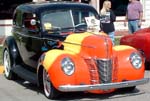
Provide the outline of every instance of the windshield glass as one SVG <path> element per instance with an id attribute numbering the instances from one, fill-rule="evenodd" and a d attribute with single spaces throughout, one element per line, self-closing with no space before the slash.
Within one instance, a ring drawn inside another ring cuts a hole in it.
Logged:
<path id="1" fill-rule="evenodd" d="M 79 25 L 83 26 L 83 25 L 85 26 L 86 24 L 85 17 L 94 16 L 95 16 L 93 12 L 79 9 L 80 10 L 59 10 L 51 11 L 47 11 L 42 14 L 42 20 L 43 30 L 46 30 L 54 28 L 64 29 L 65 28 L 73 28 L 81 26 Z"/>

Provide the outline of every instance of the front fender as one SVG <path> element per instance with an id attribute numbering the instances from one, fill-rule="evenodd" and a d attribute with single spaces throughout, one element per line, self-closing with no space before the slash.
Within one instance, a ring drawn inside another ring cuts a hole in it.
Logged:
<path id="1" fill-rule="evenodd" d="M 14 40 L 13 36 L 8 36 L 4 42 L 3 47 L 3 51 L 6 49 L 9 51 L 10 57 L 13 63 L 16 64 L 21 62 L 22 60 L 20 56 L 20 53 L 19 53 L 17 45 L 15 39 Z"/>
<path id="2" fill-rule="evenodd" d="M 43 59 L 43 61 L 41 61 L 42 66 L 43 64 L 44 70 L 45 68 L 48 72 L 50 77 L 50 79 L 55 88 L 57 88 L 61 85 L 71 84 L 73 85 L 90 84 L 90 76 L 87 64 L 85 63 L 84 59 L 79 56 L 77 56 L 79 55 L 68 51 L 60 50 L 54 49 L 56 50 L 52 50 L 45 53 L 44 54 L 42 57 Z M 66 58 L 67 57 L 71 58 L 75 65 L 75 72 L 71 75 L 69 76 L 64 73 L 61 67 L 61 63 L 62 59 Z"/>
<path id="3" fill-rule="evenodd" d="M 139 69 L 135 69 L 131 63 L 129 59 L 130 55 L 134 52 L 138 52 L 137 53 L 139 52 L 134 48 L 129 46 L 121 45 L 119 46 L 115 46 L 113 49 L 114 54 L 116 58 L 116 62 L 117 66 L 116 64 L 117 68 L 117 72 L 118 82 L 130 80 L 135 80 L 142 79 L 144 76 L 145 67 L 144 66 L 144 58 L 141 56 L 143 59 L 142 67 Z"/>

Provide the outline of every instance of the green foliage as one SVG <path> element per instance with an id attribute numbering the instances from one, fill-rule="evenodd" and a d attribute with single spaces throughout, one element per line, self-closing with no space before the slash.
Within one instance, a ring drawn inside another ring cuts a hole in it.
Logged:
<path id="1" fill-rule="evenodd" d="M 120 37 L 116 37 L 115 40 L 115 45 L 119 45 L 120 43 Z"/>

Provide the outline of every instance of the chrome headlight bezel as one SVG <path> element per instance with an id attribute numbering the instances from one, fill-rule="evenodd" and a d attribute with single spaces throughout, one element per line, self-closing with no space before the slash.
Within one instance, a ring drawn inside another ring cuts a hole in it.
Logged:
<path id="1" fill-rule="evenodd" d="M 69 76 L 73 74 L 75 70 L 75 65 L 71 58 L 67 57 L 66 57 L 62 59 L 61 63 L 61 67 L 63 71 L 66 75 L 70 75 Z"/>
<path id="2" fill-rule="evenodd" d="M 135 69 L 140 69 L 141 68 L 143 63 L 142 64 L 142 59 L 141 55 L 135 52 L 131 54 L 130 57 L 130 61 L 132 65 Z"/>

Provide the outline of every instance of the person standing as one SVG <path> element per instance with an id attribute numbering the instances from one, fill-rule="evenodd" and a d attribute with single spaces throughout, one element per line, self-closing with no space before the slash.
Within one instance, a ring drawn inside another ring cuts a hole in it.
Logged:
<path id="1" fill-rule="evenodd" d="M 142 22 L 143 13 L 143 9 L 142 5 L 139 0 L 138 1 L 136 0 L 129 0 L 129 5 L 128 3 L 127 10 L 125 20 L 126 21 L 125 24 L 126 27 L 126 22 L 128 22 L 128 25 L 129 33 L 133 33 L 138 30 L 140 29 Z"/>
<path id="2" fill-rule="evenodd" d="M 101 30 L 105 32 L 107 34 L 108 34 L 111 39 L 113 43 L 114 46 L 115 38 L 115 31 L 114 22 L 116 19 L 116 17 L 114 13 L 111 9 L 111 2 L 109 0 L 105 0 L 103 3 L 103 6 L 101 10 L 100 11 L 100 24 Z"/>

